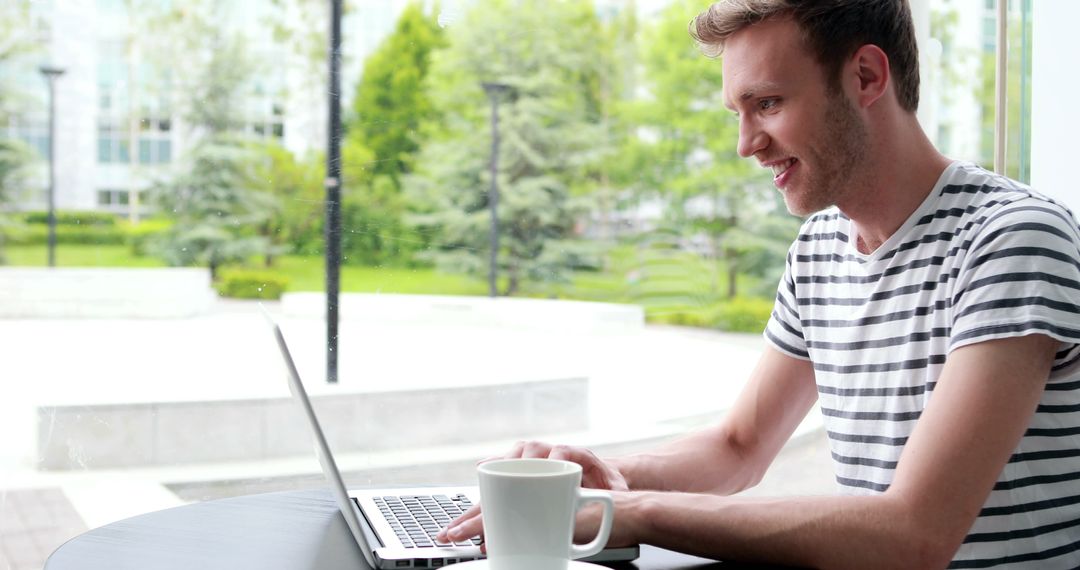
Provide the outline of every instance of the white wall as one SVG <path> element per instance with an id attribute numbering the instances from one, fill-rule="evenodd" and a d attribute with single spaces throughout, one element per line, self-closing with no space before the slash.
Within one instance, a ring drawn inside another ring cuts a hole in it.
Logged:
<path id="1" fill-rule="evenodd" d="M 1072 101 L 1080 90 L 1080 77 L 1075 73 L 1076 55 L 1076 23 L 1080 21 L 1080 3 L 1075 0 L 1040 0 L 1033 3 L 1033 32 L 1031 178 L 1032 186 L 1038 191 L 1066 203 L 1075 213 L 1080 211 L 1080 184 L 1075 175 L 1075 140 L 1080 131 L 1080 106 Z"/>

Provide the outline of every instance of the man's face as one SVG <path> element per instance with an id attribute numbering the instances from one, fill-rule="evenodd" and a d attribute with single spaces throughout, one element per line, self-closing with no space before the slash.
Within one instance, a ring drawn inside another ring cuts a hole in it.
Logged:
<path id="1" fill-rule="evenodd" d="M 869 140 L 864 123 L 851 102 L 839 89 L 830 89 L 822 69 L 802 43 L 797 25 L 788 19 L 778 19 L 750 26 L 736 33 L 726 42 L 723 56 L 724 104 L 738 114 L 740 124 L 738 150 L 740 156 L 756 158 L 761 165 L 772 170 L 775 184 L 782 194 L 790 213 L 803 216 L 839 203 L 859 186 L 858 167 L 866 156 Z"/>

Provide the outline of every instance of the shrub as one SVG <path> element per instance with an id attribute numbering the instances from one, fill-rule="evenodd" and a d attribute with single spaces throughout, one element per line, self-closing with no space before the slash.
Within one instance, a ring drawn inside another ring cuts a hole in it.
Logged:
<path id="1" fill-rule="evenodd" d="M 740 297 L 720 304 L 716 311 L 715 316 L 714 326 L 721 330 L 736 332 L 750 332 L 759 333 L 763 331 L 770 317 L 773 307 L 773 300 L 762 298 Z"/>
<path id="2" fill-rule="evenodd" d="M 232 268 L 222 270 L 216 283 L 215 287 L 221 296 L 234 298 L 251 299 L 278 300 L 288 287 L 288 278 L 275 272 Z"/>
<path id="3" fill-rule="evenodd" d="M 164 233 L 173 224 L 168 219 L 153 219 L 142 220 L 138 225 L 132 226 L 125 222 L 121 224 L 126 234 L 127 244 L 130 246 L 132 254 L 136 256 L 144 256 L 150 254 L 150 244 L 156 237 Z"/>
<path id="4" fill-rule="evenodd" d="M 649 323 L 703 328 L 712 328 L 714 319 L 712 312 L 708 306 L 680 306 L 676 307 L 652 307 L 647 309 L 646 314 Z"/>
<path id="5" fill-rule="evenodd" d="M 746 332 L 759 333 L 764 330 L 772 311 L 773 301 L 765 298 L 747 297 L 740 297 L 712 304 L 652 307 L 647 310 L 647 319 L 650 323 L 703 328 L 713 328 L 730 332 Z"/>
<path id="6" fill-rule="evenodd" d="M 55 211 L 57 226 L 112 226 L 116 224 L 117 216 L 109 212 L 91 211 Z M 42 225 L 48 225 L 48 211 L 33 211 L 25 213 L 24 219 L 27 224 Z"/>
<path id="7" fill-rule="evenodd" d="M 101 225 L 58 225 L 56 227 L 56 244 L 67 244 L 112 245 L 125 243 L 125 236 L 123 230 L 115 226 Z M 48 240 L 48 226 L 43 224 L 30 224 L 13 231 L 5 238 L 7 243 L 14 245 L 39 245 L 46 244 Z"/>

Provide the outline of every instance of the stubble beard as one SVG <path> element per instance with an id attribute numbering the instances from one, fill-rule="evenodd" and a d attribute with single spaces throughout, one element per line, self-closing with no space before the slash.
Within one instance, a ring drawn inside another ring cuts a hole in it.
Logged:
<path id="1" fill-rule="evenodd" d="M 857 174 L 859 165 L 863 163 L 868 152 L 869 138 L 866 128 L 850 103 L 842 93 L 830 89 L 823 121 L 822 135 L 817 138 L 807 153 L 814 167 L 809 171 L 805 190 L 796 202 L 793 196 L 785 195 L 785 202 L 792 215 L 805 216 L 835 205 L 846 195 L 861 187 Z"/>

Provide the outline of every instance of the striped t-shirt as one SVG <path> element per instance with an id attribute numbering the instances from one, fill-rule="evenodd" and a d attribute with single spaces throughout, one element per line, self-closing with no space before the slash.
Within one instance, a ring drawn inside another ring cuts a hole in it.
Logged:
<path id="1" fill-rule="evenodd" d="M 812 216 L 804 225 L 790 251 L 772 317 L 764 334 L 770 343 L 786 354 L 812 362 L 839 489 L 848 494 L 882 493 L 890 485 L 900 453 L 931 395 L 950 351 L 972 343 L 1027 334 L 1043 334 L 1062 341 L 1036 413 L 950 567 L 1080 568 L 1080 227 L 1070 211 L 1030 188 L 967 163 L 954 162 L 946 169 L 929 195 L 897 232 L 869 256 L 857 251 L 850 219 L 834 208 Z"/>

